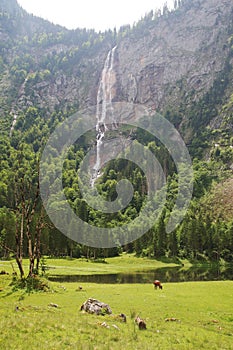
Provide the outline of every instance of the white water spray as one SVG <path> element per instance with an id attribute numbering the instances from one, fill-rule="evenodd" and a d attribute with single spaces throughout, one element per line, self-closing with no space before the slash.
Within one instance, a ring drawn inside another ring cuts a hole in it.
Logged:
<path id="1" fill-rule="evenodd" d="M 116 123 L 114 119 L 113 107 L 112 106 L 113 93 L 113 89 L 116 79 L 114 68 L 114 62 L 116 46 L 110 50 L 105 61 L 97 94 L 97 102 L 96 117 L 97 121 L 96 126 L 97 135 L 96 140 L 97 144 L 96 157 L 96 162 L 93 168 L 93 172 L 91 182 L 92 187 L 96 179 L 100 176 L 101 160 L 101 148 L 105 134 L 108 129 L 106 123 L 106 116 L 114 128 L 116 128 Z M 107 113 L 111 114 L 111 118 L 109 118 L 109 114 L 107 117 Z"/>
<path id="2" fill-rule="evenodd" d="M 10 137 L 12 137 L 12 134 L 14 130 L 16 122 L 17 122 L 17 117 L 18 117 L 15 113 L 14 117 L 10 131 Z"/>

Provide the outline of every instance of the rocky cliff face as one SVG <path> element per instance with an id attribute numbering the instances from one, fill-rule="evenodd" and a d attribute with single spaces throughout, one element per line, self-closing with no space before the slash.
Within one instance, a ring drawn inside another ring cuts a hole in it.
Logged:
<path id="1" fill-rule="evenodd" d="M 212 86 L 213 82 L 217 75 L 223 68 L 228 52 L 229 27 L 232 20 L 232 14 L 233 4 L 231 0 L 220 2 L 216 0 L 209 1 L 193 1 L 191 9 L 182 8 L 166 17 L 159 18 L 147 31 L 144 36 L 139 39 L 133 34 L 121 42 L 118 47 L 118 64 L 119 82 L 122 94 L 127 100 L 149 105 L 160 110 L 169 105 L 173 106 L 179 104 L 184 92 L 187 96 L 193 91 L 192 99 L 197 99 Z"/>
<path id="2" fill-rule="evenodd" d="M 114 68 L 116 72 L 116 92 L 114 100 L 119 101 L 128 101 L 146 105 L 158 111 L 162 111 L 171 106 L 178 109 L 181 100 L 185 98 L 187 104 L 200 98 L 212 85 L 218 74 L 224 67 L 229 51 L 229 38 L 232 27 L 233 7 L 232 0 L 194 0 L 189 2 L 184 6 L 169 14 L 159 17 L 140 28 L 140 24 L 126 33 L 126 35 L 118 38 Z M 70 105 L 75 108 L 90 105 L 95 105 L 99 82 L 107 53 L 114 44 L 113 37 L 98 44 L 94 50 L 84 50 L 77 60 L 72 60 L 72 55 L 80 49 L 81 44 L 58 39 L 43 45 L 44 25 L 49 26 L 49 30 L 56 33 L 56 39 L 62 31 L 64 39 L 69 31 L 50 24 L 21 12 L 16 29 L 13 22 L 13 29 L 7 30 L 1 17 L 2 24 L 0 34 L 0 40 L 7 45 L 2 51 L 3 57 L 1 73 L 1 94 L 5 96 L 14 90 L 13 98 L 2 98 L 2 107 L 9 108 L 17 112 L 30 106 L 35 105 L 50 113 L 57 108 L 63 109 Z M 12 71 L 16 58 L 20 59 L 21 53 L 24 60 L 28 55 L 33 63 L 31 70 L 22 66 L 23 73 L 17 81 L 12 79 Z M 61 61 L 54 69 L 53 57 Z M 50 65 L 44 63 L 51 59 Z M 49 72 L 44 72 L 50 68 Z"/>

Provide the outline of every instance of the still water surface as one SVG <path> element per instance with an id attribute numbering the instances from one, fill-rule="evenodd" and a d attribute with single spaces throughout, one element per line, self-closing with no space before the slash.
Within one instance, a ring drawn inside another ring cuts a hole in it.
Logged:
<path id="1" fill-rule="evenodd" d="M 185 269 L 180 267 L 166 268 L 162 268 L 151 270 L 129 273 L 105 274 L 79 275 L 56 275 L 56 274 L 49 276 L 49 280 L 54 281 L 61 282 L 77 282 L 100 283 L 120 284 L 129 283 L 152 283 L 156 279 L 160 280 L 164 282 L 174 282 L 197 281 L 205 281 L 228 280 L 233 280 L 233 266 L 225 268 L 221 267 L 214 267 L 207 266 L 203 267 L 193 267 L 189 269 Z"/>

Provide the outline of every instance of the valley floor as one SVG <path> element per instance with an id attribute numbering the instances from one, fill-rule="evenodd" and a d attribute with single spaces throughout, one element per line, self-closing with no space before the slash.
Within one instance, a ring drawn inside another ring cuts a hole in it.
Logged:
<path id="1" fill-rule="evenodd" d="M 205 349 L 228 350 L 233 349 L 233 281 L 165 283 L 163 290 L 155 290 L 152 284 L 105 284 L 83 283 L 81 290 L 78 283 L 49 283 L 51 289 L 47 292 L 35 292 L 29 294 L 21 290 L 13 291 L 11 284 L 12 275 L 1 275 L 0 280 L 0 350 L 13 350 L 46 349 L 50 350 L 69 349 L 87 350 L 128 349 L 162 349 Z M 113 315 L 98 316 L 85 313 L 80 310 L 80 305 L 90 297 L 97 299 L 110 305 Z M 139 330 L 133 319 L 138 315 L 146 321 L 147 329 L 143 331 Z M 122 313 L 126 314 L 127 322 L 123 323 L 114 316 Z"/>

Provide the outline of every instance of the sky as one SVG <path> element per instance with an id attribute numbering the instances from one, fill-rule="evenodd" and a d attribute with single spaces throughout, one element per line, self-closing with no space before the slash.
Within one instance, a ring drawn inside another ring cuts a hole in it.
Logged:
<path id="1" fill-rule="evenodd" d="M 137 21 L 152 9 L 154 10 L 162 7 L 165 1 L 165 0 L 84 0 L 18 0 L 18 3 L 28 12 L 48 20 L 55 24 L 59 24 L 69 29 L 83 28 L 94 29 L 97 31 L 104 31 L 108 29 L 120 28 L 120 26 L 127 24 L 132 24 Z M 168 6 L 172 6 L 174 0 L 167 0 Z"/>

